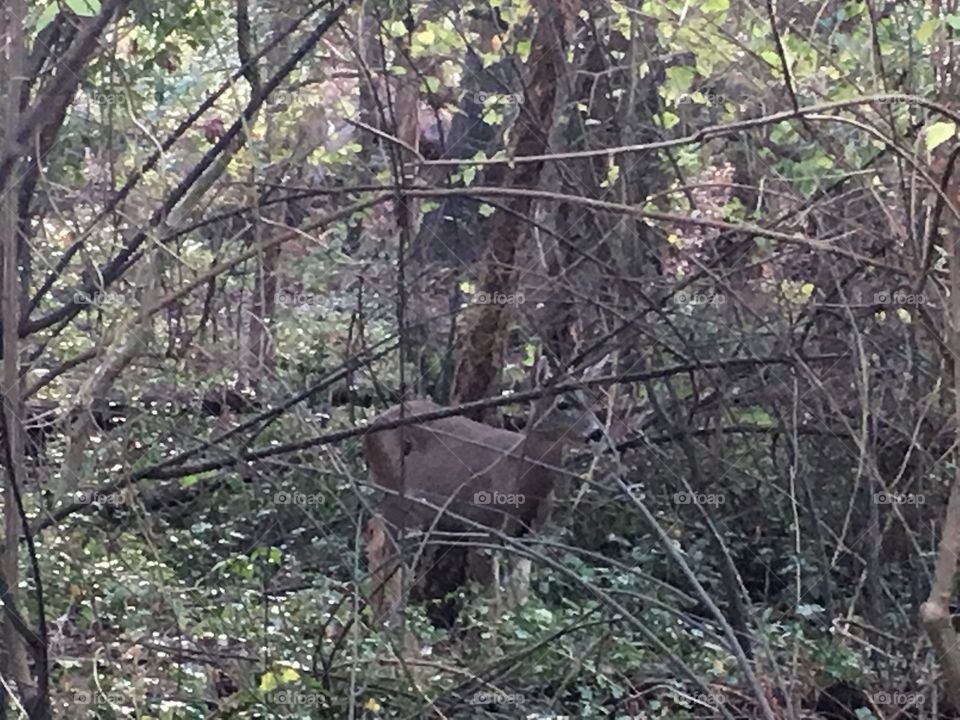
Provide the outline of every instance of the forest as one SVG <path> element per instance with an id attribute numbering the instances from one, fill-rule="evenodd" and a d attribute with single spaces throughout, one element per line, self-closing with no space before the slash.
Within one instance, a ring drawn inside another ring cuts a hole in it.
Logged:
<path id="1" fill-rule="evenodd" d="M 0 720 L 410 719 L 481 720 L 935 720 L 960 716 L 960 0 L 4 0 L 0 15 Z"/>

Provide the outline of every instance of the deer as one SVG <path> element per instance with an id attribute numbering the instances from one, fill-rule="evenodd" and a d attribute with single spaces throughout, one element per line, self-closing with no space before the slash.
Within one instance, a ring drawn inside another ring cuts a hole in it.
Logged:
<path id="1" fill-rule="evenodd" d="M 430 400 L 413 400 L 393 406 L 372 420 L 364 439 L 364 455 L 374 484 L 386 493 L 366 526 L 368 564 L 373 588 L 369 598 L 375 617 L 385 621 L 403 608 L 399 533 L 413 530 L 461 534 L 491 529 L 515 538 L 542 529 L 550 518 L 555 490 L 561 475 L 560 467 L 567 447 L 573 442 L 602 443 L 607 437 L 582 388 L 557 394 L 543 394 L 531 402 L 524 432 L 502 429 L 457 415 L 378 431 L 378 425 L 444 409 Z M 546 386 L 552 375 L 545 356 L 534 363 L 533 383 L 538 389 Z M 499 565 L 493 564 L 491 576 L 474 578 L 493 585 L 494 599 L 499 606 Z M 607 358 L 583 372 L 583 380 L 596 376 Z M 530 561 L 518 562 L 521 580 L 529 578 Z M 468 556 L 466 575 L 473 573 L 476 556 Z M 513 599 L 517 605 L 525 599 L 523 591 Z"/>

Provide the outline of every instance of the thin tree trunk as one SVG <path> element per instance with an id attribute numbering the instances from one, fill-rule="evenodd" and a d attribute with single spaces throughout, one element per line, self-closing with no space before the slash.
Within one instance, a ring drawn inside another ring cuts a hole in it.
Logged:
<path id="1" fill-rule="evenodd" d="M 2 378 L 4 449 L 2 460 L 6 471 L 3 489 L 4 541 L 0 569 L 2 585 L 7 590 L 4 605 L 17 606 L 19 575 L 19 542 L 22 529 L 14 488 L 23 488 L 25 476 L 24 441 L 22 419 L 24 385 L 20 376 L 18 328 L 19 324 L 21 291 L 18 263 L 18 230 L 17 185 L 12 181 L 0 198 L 0 315 L 3 325 L 3 357 Z M 3 125 L 7 130 L 3 146 L 3 156 L 15 155 L 14 131 L 21 121 L 20 102 L 26 55 L 22 18 L 26 16 L 24 0 L 14 0 L 7 5 L 4 20 L 4 42 L 6 54 L 2 59 L 2 84 L 6 92 Z M 38 689 L 27 664 L 25 639 L 8 612 L 4 616 L 0 662 L 0 672 L 15 682 L 24 706 L 30 709 L 30 717 L 49 717 L 48 709 L 35 707 Z M 11 178 L 17 178 L 20 165 L 19 160 L 12 166 Z"/>
<path id="2" fill-rule="evenodd" d="M 945 677 L 945 689 L 953 705 L 960 708 L 960 639 L 952 623 L 950 607 L 955 591 L 958 558 L 960 558 L 960 462 L 956 462 L 957 467 L 949 498 L 936 560 L 934 579 L 927 601 L 921 605 L 920 614 L 921 622 L 931 641 L 939 664 Z M 960 443 L 960 362 L 956 358 L 960 357 L 960 259 L 956 245 L 957 228 L 945 235 L 954 241 L 947 244 L 950 262 L 950 290 L 948 322 L 948 342 L 953 370 L 953 388 L 955 404 L 957 442 Z"/>

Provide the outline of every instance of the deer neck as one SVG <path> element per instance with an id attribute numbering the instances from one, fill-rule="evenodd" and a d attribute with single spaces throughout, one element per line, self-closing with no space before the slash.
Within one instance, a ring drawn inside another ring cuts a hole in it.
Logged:
<path id="1" fill-rule="evenodd" d="M 533 428 L 528 430 L 521 445 L 522 452 L 527 456 L 552 464 L 559 464 L 562 458 L 565 444 L 563 434 Z"/>

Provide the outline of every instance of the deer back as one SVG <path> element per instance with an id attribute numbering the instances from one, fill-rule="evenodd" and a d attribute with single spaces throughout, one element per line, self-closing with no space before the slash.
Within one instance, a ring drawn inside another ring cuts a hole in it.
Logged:
<path id="1" fill-rule="evenodd" d="M 562 458 L 561 442 L 533 433 L 527 435 L 496 428 L 461 417 L 444 418 L 421 424 L 376 431 L 376 424 L 398 420 L 402 411 L 398 404 L 377 417 L 365 439 L 365 454 L 374 482 L 388 491 L 380 510 L 392 526 L 410 528 L 431 526 L 440 507 L 486 527 L 510 528 L 513 533 L 524 527 L 538 527 L 547 519 L 557 468 Z M 404 415 L 409 416 L 439 410 L 440 406 L 425 400 L 406 402 Z M 436 527 L 447 530 L 470 530 L 469 525 L 445 514 Z"/>

